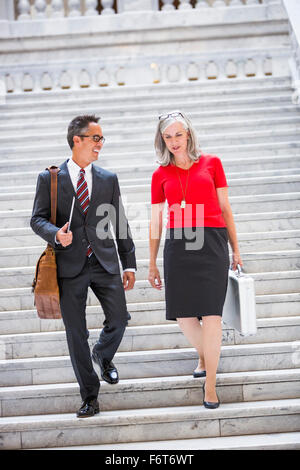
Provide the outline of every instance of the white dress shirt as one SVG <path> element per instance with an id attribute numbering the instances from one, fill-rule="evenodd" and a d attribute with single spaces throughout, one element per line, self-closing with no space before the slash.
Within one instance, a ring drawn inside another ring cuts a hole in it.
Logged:
<path id="1" fill-rule="evenodd" d="M 77 184 L 80 174 L 81 167 L 71 158 L 67 161 L 67 165 L 69 173 L 74 189 L 75 193 L 77 193 Z M 90 164 L 84 168 L 85 172 L 85 178 L 87 185 L 88 189 L 89 197 L 91 197 L 92 191 L 92 164 Z M 129 268 L 124 270 L 124 272 L 127 271 L 133 272 L 137 271 L 133 268 Z M 58 245 L 59 243 L 56 239 L 56 235 L 55 237 L 55 241 Z"/>
<path id="2" fill-rule="evenodd" d="M 70 158 L 67 164 L 68 169 L 69 173 L 75 192 L 76 194 L 77 190 L 77 183 L 79 178 L 81 167 L 76 164 L 74 160 Z M 92 164 L 90 164 L 84 168 L 85 172 L 85 179 L 87 184 L 89 196 L 90 199 L 92 192 Z"/>

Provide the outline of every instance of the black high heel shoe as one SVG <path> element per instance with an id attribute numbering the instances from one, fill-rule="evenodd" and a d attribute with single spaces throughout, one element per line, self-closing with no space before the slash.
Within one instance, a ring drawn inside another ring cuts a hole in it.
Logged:
<path id="1" fill-rule="evenodd" d="M 203 388 L 203 403 L 204 407 L 208 408 L 209 409 L 215 409 L 219 407 L 220 403 L 219 399 L 218 398 L 218 402 L 208 402 L 204 400 L 205 396 L 205 383 L 204 381 Z"/>
<path id="2" fill-rule="evenodd" d="M 196 378 L 206 377 L 206 372 L 207 371 L 203 370 L 199 372 L 194 371 L 193 373 L 193 377 Z"/>

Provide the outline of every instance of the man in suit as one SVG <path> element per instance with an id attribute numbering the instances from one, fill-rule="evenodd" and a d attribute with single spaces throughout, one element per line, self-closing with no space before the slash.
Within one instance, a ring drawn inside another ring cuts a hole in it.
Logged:
<path id="1" fill-rule="evenodd" d="M 88 115 L 75 117 L 69 125 L 67 139 L 72 151 L 72 157 L 62 164 L 58 173 L 57 194 L 57 213 L 56 226 L 50 223 L 50 172 L 46 170 L 39 174 L 31 221 L 31 226 L 34 231 L 55 248 L 61 311 L 66 333 L 71 362 L 78 382 L 83 403 L 77 413 L 77 417 L 89 417 L 99 412 L 98 394 L 100 386 L 99 378 L 93 368 L 92 359 L 99 365 L 103 379 L 112 384 L 117 383 L 119 379 L 117 370 L 112 361 L 122 339 L 130 316 L 127 310 L 124 290 L 129 290 L 134 287 L 136 266 L 135 249 L 121 199 L 117 175 L 92 164 L 97 160 L 105 140 L 97 117 Z M 102 305 L 105 317 L 104 326 L 91 355 L 88 340 L 89 335 L 86 324 L 86 302 L 89 286 Z M 69 226 L 69 216 L 73 198 L 75 197 L 73 216 Z M 123 268 L 123 280 L 120 275 L 119 257 Z M 116 246 L 110 228 L 112 224 L 114 230 Z M 117 244 L 119 259 L 116 251 Z"/>

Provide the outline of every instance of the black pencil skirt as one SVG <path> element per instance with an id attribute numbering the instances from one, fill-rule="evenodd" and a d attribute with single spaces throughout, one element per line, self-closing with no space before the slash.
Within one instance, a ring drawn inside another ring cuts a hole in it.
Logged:
<path id="1" fill-rule="evenodd" d="M 166 306 L 166 320 L 173 320 L 186 317 L 196 317 L 201 318 L 208 315 L 217 315 L 222 316 L 223 307 L 227 290 L 229 265 L 228 234 L 226 227 L 204 227 L 189 229 L 167 229 L 164 249 L 164 271 Z"/>

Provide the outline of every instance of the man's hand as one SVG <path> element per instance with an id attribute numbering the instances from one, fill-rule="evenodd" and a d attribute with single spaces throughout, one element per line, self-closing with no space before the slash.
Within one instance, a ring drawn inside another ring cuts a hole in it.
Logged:
<path id="1" fill-rule="evenodd" d="M 127 271 L 123 273 L 123 281 L 124 291 L 133 289 L 135 282 L 135 273 L 133 272 Z"/>
<path id="2" fill-rule="evenodd" d="M 69 223 L 68 221 L 56 234 L 56 240 L 64 247 L 65 247 L 71 244 L 73 236 L 71 231 L 67 233 L 67 230 Z"/>

